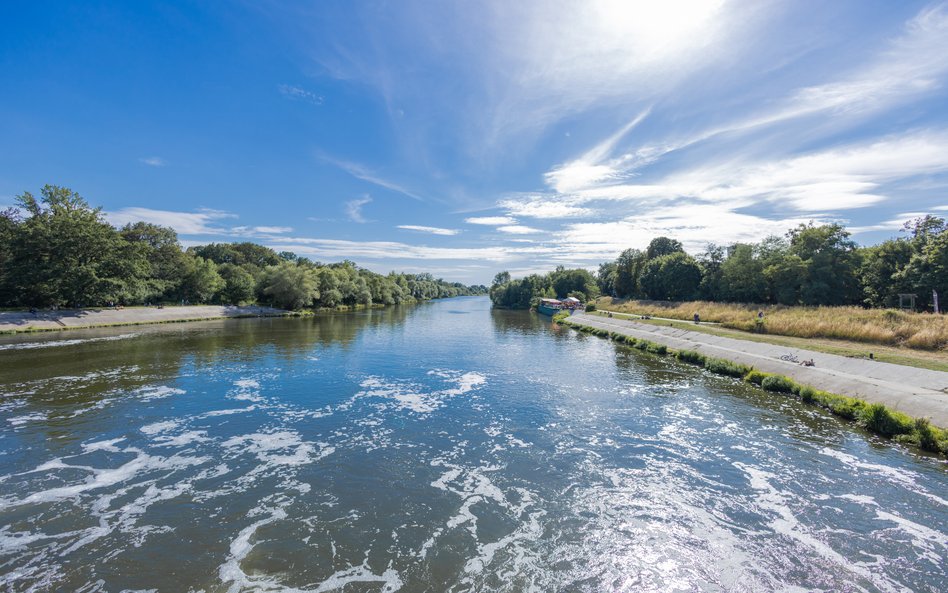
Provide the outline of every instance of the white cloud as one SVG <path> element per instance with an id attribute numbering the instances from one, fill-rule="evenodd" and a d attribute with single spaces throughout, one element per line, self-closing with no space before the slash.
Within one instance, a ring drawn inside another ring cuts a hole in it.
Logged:
<path id="1" fill-rule="evenodd" d="M 460 231 L 455 229 L 451 229 L 435 227 L 415 225 L 398 225 L 397 228 L 439 235 L 450 236 L 457 235 Z"/>
<path id="2" fill-rule="evenodd" d="M 323 102 L 323 97 L 319 95 L 296 86 L 290 85 L 282 84 L 278 86 L 278 91 L 285 97 L 295 100 L 303 101 L 317 105 L 321 105 Z"/>
<path id="3" fill-rule="evenodd" d="M 564 196 L 555 196 L 530 194 L 512 198 L 507 198 L 497 203 L 498 207 L 506 209 L 512 216 L 546 219 L 573 218 L 589 217 L 595 214 L 594 210 L 578 206 L 572 202 L 572 197 L 568 195 Z"/>
<path id="4" fill-rule="evenodd" d="M 509 234 L 535 234 L 545 232 L 543 230 L 521 225 L 508 225 L 497 227 L 498 231 Z"/>
<path id="5" fill-rule="evenodd" d="M 365 223 L 370 222 L 363 216 L 362 209 L 364 206 L 373 200 L 370 196 L 366 195 L 366 196 L 345 202 L 344 208 L 349 220 L 358 223 Z"/>
<path id="6" fill-rule="evenodd" d="M 216 221 L 232 218 L 237 218 L 235 214 L 217 210 L 205 209 L 195 212 L 182 212 L 159 210 L 137 207 L 127 207 L 116 211 L 104 213 L 107 220 L 114 226 L 120 226 L 141 221 L 173 228 L 179 234 L 193 235 L 210 234 L 228 234 L 229 229 L 212 224 Z"/>
<path id="7" fill-rule="evenodd" d="M 155 156 L 149 157 L 144 157 L 137 159 L 142 163 L 154 167 L 163 167 L 167 165 L 167 162 L 163 159 L 159 157 Z"/>
<path id="8" fill-rule="evenodd" d="M 269 234 L 281 234 L 288 233 L 293 231 L 293 227 L 279 226 L 257 226 L 252 228 L 256 233 Z"/>
<path id="9" fill-rule="evenodd" d="M 276 250 L 288 250 L 301 255 L 313 256 L 327 260 L 340 259 L 408 259 L 439 260 L 507 261 L 517 256 L 545 251 L 529 247 L 524 248 L 499 246 L 485 247 L 432 247 L 421 245 L 413 245 L 399 242 L 373 241 L 368 242 L 298 237 L 287 238 L 281 242 L 268 245 Z"/>
<path id="10" fill-rule="evenodd" d="M 490 225 L 495 226 L 515 224 L 517 221 L 513 218 L 506 216 L 490 216 L 488 217 L 472 217 L 464 219 L 466 223 L 480 225 Z"/>

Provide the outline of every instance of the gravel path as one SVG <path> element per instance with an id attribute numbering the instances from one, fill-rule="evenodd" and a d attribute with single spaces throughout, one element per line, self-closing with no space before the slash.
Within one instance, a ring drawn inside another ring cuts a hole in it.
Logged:
<path id="1" fill-rule="evenodd" d="M 574 322 L 664 344 L 674 349 L 691 349 L 713 357 L 721 358 L 751 366 L 763 372 L 778 373 L 792 378 L 800 383 L 837 394 L 860 398 L 873 403 L 880 403 L 915 417 L 929 418 L 934 425 L 948 428 L 948 373 L 862 359 L 851 358 L 801 349 L 711 335 L 692 331 L 613 318 L 606 318 L 577 312 L 570 318 Z M 799 360 L 814 360 L 814 366 L 810 367 L 779 359 L 787 354 Z"/>
<path id="2" fill-rule="evenodd" d="M 30 328 L 37 329 L 68 329 L 107 325 L 132 324 L 142 324 L 257 315 L 262 316 L 276 316 L 283 315 L 285 311 L 268 307 L 248 306 L 224 306 L 202 305 L 195 306 L 139 307 L 120 309 L 109 308 L 49 311 L 39 311 L 35 314 L 17 311 L 0 312 L 0 331 L 24 331 Z"/>

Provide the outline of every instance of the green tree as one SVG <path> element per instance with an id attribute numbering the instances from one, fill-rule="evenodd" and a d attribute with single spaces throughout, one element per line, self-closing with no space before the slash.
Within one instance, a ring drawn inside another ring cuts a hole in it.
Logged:
<path id="1" fill-rule="evenodd" d="M 620 254 L 616 261 L 616 273 L 614 286 L 617 297 L 630 298 L 638 296 L 640 292 L 640 288 L 639 284 L 642 271 L 648 259 L 645 253 L 637 249 L 627 249 Z"/>
<path id="2" fill-rule="evenodd" d="M 218 272 L 217 267 L 213 261 L 196 256 L 185 258 L 185 269 L 179 290 L 182 298 L 190 302 L 201 303 L 211 302 L 215 297 L 225 286 L 225 282 Z"/>
<path id="3" fill-rule="evenodd" d="M 39 200 L 27 191 L 16 198 L 17 202 L 27 216 L 15 229 L 9 253 L 8 277 L 19 303 L 38 306 L 59 305 L 100 304 L 116 292 L 116 285 L 121 279 L 107 277 L 108 268 L 114 268 L 111 260 L 120 256 L 121 239 L 115 229 L 105 222 L 99 208 L 92 209 L 80 195 L 66 188 L 48 185 L 42 188 Z"/>
<path id="4" fill-rule="evenodd" d="M 682 244 L 678 241 L 667 237 L 662 236 L 654 239 L 649 243 L 646 252 L 646 258 L 650 260 L 675 253 L 684 252 Z"/>
<path id="5" fill-rule="evenodd" d="M 850 235 L 840 224 L 817 225 L 801 225 L 789 233 L 790 243 L 789 253 L 797 256 L 806 263 L 806 274 L 802 283 L 800 297 L 804 305 L 840 305 L 857 303 L 863 298 L 857 276 L 860 263 L 855 243 L 849 239 Z"/>
<path id="6" fill-rule="evenodd" d="M 641 285 L 648 298 L 655 300 L 689 300 L 695 297 L 701 278 L 701 269 L 693 258 L 682 252 L 675 252 L 652 259 L 646 264 L 641 277 Z"/>
<path id="7" fill-rule="evenodd" d="M 767 297 L 767 282 L 763 272 L 763 264 L 756 256 L 754 246 L 747 244 L 736 244 L 731 247 L 729 257 L 721 264 L 721 285 L 720 296 L 722 300 L 734 302 L 757 303 L 765 301 Z"/>
<path id="8" fill-rule="evenodd" d="M 898 305 L 897 294 L 911 292 L 911 287 L 906 283 L 903 271 L 908 265 L 913 255 L 913 247 L 910 241 L 904 240 L 889 240 L 877 245 L 863 249 L 861 256 L 862 264 L 859 272 L 859 276 L 864 295 L 864 304 L 873 307 L 893 307 Z"/>
<path id="9" fill-rule="evenodd" d="M 318 284 L 319 280 L 315 271 L 307 267 L 288 261 L 284 261 L 277 265 L 269 267 L 265 270 L 263 281 L 263 292 L 272 299 L 273 304 L 278 307 L 286 309 L 297 310 L 305 307 L 312 306 L 314 300 L 319 298 Z"/>
<path id="10" fill-rule="evenodd" d="M 223 303 L 240 305 L 253 301 L 255 292 L 256 282 L 253 276 L 243 268 L 234 264 L 226 263 L 218 266 L 218 272 L 224 281 L 224 285 L 220 293 L 220 298 Z"/>

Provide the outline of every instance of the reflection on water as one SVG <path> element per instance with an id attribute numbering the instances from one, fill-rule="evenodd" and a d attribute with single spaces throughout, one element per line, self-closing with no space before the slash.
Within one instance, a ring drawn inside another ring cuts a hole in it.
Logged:
<path id="1" fill-rule="evenodd" d="M 249 319 L 0 339 L 0 582 L 11 591 L 443 591 L 754 591 L 767 590 L 938 591 L 945 581 L 948 555 L 948 480 L 942 462 L 885 444 L 819 412 L 721 377 L 548 324 L 549 319 L 525 312 L 491 311 L 486 298 L 462 298 L 411 307 L 300 319 Z"/>

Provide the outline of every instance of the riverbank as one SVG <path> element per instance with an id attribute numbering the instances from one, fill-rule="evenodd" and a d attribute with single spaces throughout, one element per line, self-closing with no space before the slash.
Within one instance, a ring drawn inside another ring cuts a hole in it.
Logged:
<path id="1" fill-rule="evenodd" d="M 884 405 L 891 409 L 919 418 L 926 418 L 939 427 L 948 427 L 948 373 L 903 366 L 870 360 L 850 358 L 793 347 L 780 346 L 706 334 L 672 327 L 639 323 L 635 321 L 601 317 L 584 313 L 577 313 L 568 319 L 572 323 L 616 333 L 637 339 L 650 341 L 678 350 L 692 350 L 709 357 L 719 358 L 751 367 L 762 372 L 786 376 L 801 384 L 820 390 Z M 813 360 L 813 366 L 806 366 L 780 357 L 786 357 L 800 361 Z"/>
<path id="2" fill-rule="evenodd" d="M 117 309 L 105 308 L 76 309 L 51 311 L 47 310 L 38 311 L 34 314 L 27 311 L 0 311 L 0 333 L 12 333 L 65 330 L 115 326 L 198 321 L 226 318 L 285 316 L 292 313 L 281 309 L 259 306 L 232 306 L 197 305 L 193 306 L 135 307 Z"/>

